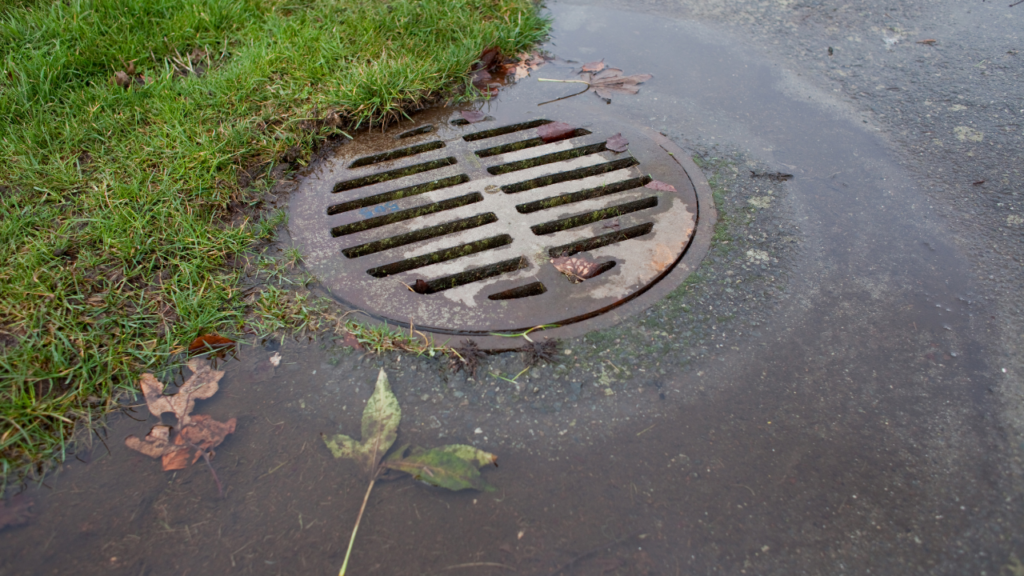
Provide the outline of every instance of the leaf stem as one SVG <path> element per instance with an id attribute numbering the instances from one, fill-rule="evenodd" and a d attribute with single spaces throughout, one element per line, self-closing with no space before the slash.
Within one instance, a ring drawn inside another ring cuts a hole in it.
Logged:
<path id="1" fill-rule="evenodd" d="M 339 576 L 344 576 L 346 571 L 348 562 L 351 554 L 358 529 L 368 501 L 369 496 L 376 481 L 376 475 L 371 481 L 367 490 L 352 533 L 344 561 L 339 573 Z"/>
<path id="2" fill-rule="evenodd" d="M 578 83 L 589 84 L 591 83 L 586 81 L 580 80 L 560 80 L 554 79 L 538 78 L 538 81 L 545 82 L 549 82 L 572 83 Z"/>

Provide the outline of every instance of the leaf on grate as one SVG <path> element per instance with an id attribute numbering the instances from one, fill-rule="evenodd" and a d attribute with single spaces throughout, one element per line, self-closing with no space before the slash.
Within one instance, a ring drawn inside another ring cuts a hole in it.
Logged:
<path id="1" fill-rule="evenodd" d="M 627 76 L 623 76 L 622 70 L 613 68 L 608 68 L 595 75 L 591 75 L 589 82 L 591 89 L 600 97 L 609 102 L 612 94 L 635 94 L 639 92 L 638 85 L 654 77 L 649 74 L 639 74 Z"/>
<path id="2" fill-rule="evenodd" d="M 583 65 L 580 72 L 594 72 L 594 73 L 602 71 L 606 67 L 603 58 L 601 61 L 591 62 Z"/>
<path id="3" fill-rule="evenodd" d="M 413 285 L 410 289 L 415 292 L 419 294 L 426 294 L 429 289 L 429 284 L 425 280 L 421 279 L 417 279 Z"/>
<path id="4" fill-rule="evenodd" d="M 566 139 L 571 137 L 575 132 L 576 128 L 568 124 L 561 122 L 552 122 L 540 126 L 536 129 L 538 134 L 545 143 L 549 143 Z"/>
<path id="5" fill-rule="evenodd" d="M 460 111 L 460 116 L 470 124 L 482 121 L 486 118 L 485 114 L 479 111 L 473 110 L 469 110 L 465 111 Z"/>
<path id="6" fill-rule="evenodd" d="M 624 152 L 628 149 L 629 141 L 619 133 L 618 133 L 607 139 L 606 144 L 606 148 L 619 153 Z"/>
<path id="7" fill-rule="evenodd" d="M 201 350 L 211 350 L 233 346 L 235 341 L 219 335 L 215 333 L 211 333 L 197 337 L 191 342 L 188 348 L 189 353 Z"/>
<path id="8" fill-rule="evenodd" d="M 601 268 L 601 264 L 582 256 L 574 256 L 570 257 L 560 257 L 551 259 L 551 262 L 558 271 L 565 275 L 574 283 L 579 283 L 598 274 Z"/>
<path id="9" fill-rule="evenodd" d="M 652 190 L 671 192 L 676 192 L 675 187 L 669 184 L 657 180 L 653 180 L 644 186 Z"/>

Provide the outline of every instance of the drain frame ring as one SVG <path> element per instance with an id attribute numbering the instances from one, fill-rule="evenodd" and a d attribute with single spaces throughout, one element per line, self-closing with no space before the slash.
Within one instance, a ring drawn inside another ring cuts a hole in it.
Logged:
<path id="1" fill-rule="evenodd" d="M 695 210 L 692 235 L 674 265 L 655 281 L 627 298 L 564 325 L 533 331 L 531 335 L 533 340 L 559 339 L 576 337 L 586 333 L 610 327 L 648 308 L 681 285 L 684 279 L 697 268 L 709 249 L 717 217 L 711 190 L 702 172 L 682 149 L 662 134 L 649 128 L 636 126 L 633 130 L 647 138 L 669 156 L 684 174 L 692 187 L 692 199 Z M 360 322 L 372 325 L 385 325 L 400 329 L 415 329 L 429 335 L 435 340 L 456 346 L 463 341 L 472 340 L 482 349 L 495 352 L 521 348 L 522 342 L 510 332 L 499 334 L 468 330 L 464 332 L 424 329 L 392 317 L 383 317 L 355 306 L 333 293 L 329 286 L 318 283 L 327 294 L 340 303 L 360 314 Z"/>

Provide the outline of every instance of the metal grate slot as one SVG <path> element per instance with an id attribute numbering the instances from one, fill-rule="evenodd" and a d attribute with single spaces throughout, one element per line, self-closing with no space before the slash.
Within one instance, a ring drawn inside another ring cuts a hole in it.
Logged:
<path id="1" fill-rule="evenodd" d="M 493 137 L 512 133 L 530 129 L 553 122 L 551 120 L 541 119 L 530 121 L 492 129 L 463 136 L 463 141 L 470 142 Z"/>
<path id="2" fill-rule="evenodd" d="M 505 234 L 448 248 L 416 257 L 373 268 L 366 272 L 375 278 L 382 278 L 410 270 L 455 259 L 510 244 L 512 240 L 511 236 Z"/>
<path id="3" fill-rule="evenodd" d="M 443 201 L 387 214 L 332 228 L 330 232 L 332 237 L 338 237 L 411 219 L 438 212 L 455 208 L 482 201 L 484 197 L 478 192 Z"/>
<path id="4" fill-rule="evenodd" d="M 328 215 L 340 214 L 349 211 L 385 203 L 461 184 L 469 181 L 469 177 L 464 174 L 454 176 L 375 195 L 365 197 L 343 203 L 328 206 L 327 211 Z"/>
<path id="5" fill-rule="evenodd" d="M 537 235 L 545 235 L 574 228 L 657 206 L 658 202 L 658 197 L 648 197 L 643 199 L 613 206 L 578 215 L 572 216 L 549 222 L 532 226 L 531 230 Z"/>
<path id="6" fill-rule="evenodd" d="M 500 145 L 480 150 L 474 153 L 481 158 L 522 150 L 542 145 L 567 139 L 589 135 L 591 132 L 585 129 L 579 128 L 574 131 L 557 140 L 546 142 L 540 137 Z"/>
<path id="7" fill-rule="evenodd" d="M 543 294 L 548 291 L 544 284 L 540 282 L 534 282 L 529 284 L 510 289 L 489 295 L 487 299 L 494 300 L 509 300 L 523 298 Z"/>
<path id="8" fill-rule="evenodd" d="M 456 163 L 455 157 L 448 157 L 403 168 L 381 172 L 363 177 L 351 180 L 339 182 L 333 186 L 332 192 L 336 193 L 396 179 L 417 174 L 451 165 Z"/>
<path id="9" fill-rule="evenodd" d="M 512 184 L 501 186 L 502 191 L 507 194 L 512 194 L 571 180 L 576 180 L 634 166 L 640 163 L 635 158 L 629 157 L 565 172 L 550 175 Z"/>
<path id="10" fill-rule="evenodd" d="M 521 214 L 526 214 L 571 203 L 574 203 L 630 190 L 644 186 L 652 180 L 650 176 L 645 175 L 640 177 L 592 188 L 572 193 L 548 198 L 518 205 L 514 208 Z"/>
<path id="11" fill-rule="evenodd" d="M 581 252 L 588 251 L 634 238 L 647 234 L 653 229 L 653 222 L 649 222 L 621 230 L 609 233 L 582 240 L 556 247 L 550 248 L 548 252 L 551 257 L 570 256 Z"/>
<path id="12" fill-rule="evenodd" d="M 415 155 L 424 152 L 435 150 L 445 147 L 445 143 L 440 141 L 434 141 L 392 151 L 373 155 L 357 159 L 350 164 L 348 168 L 354 168 L 366 166 L 397 159 Z"/>
<path id="13" fill-rule="evenodd" d="M 401 133 L 396 136 L 397 139 L 403 139 L 427 133 L 433 132 L 435 128 L 434 125 L 427 125 L 421 126 Z"/>
<path id="14" fill-rule="evenodd" d="M 490 265 L 473 269 L 427 282 L 427 288 L 423 294 L 432 294 L 474 282 L 480 281 L 528 267 L 527 258 L 518 257 Z"/>
<path id="15" fill-rule="evenodd" d="M 341 252 L 348 258 L 356 258 L 422 241 L 431 239 L 483 226 L 498 221 L 497 216 L 492 212 L 487 213 L 425 228 L 411 232 L 356 246 L 345 249 Z"/>
<path id="16" fill-rule="evenodd" d="M 536 157 L 491 167 L 486 170 L 493 175 L 498 175 L 562 161 L 568 160 L 602 152 L 606 150 L 606 142 L 598 143 L 543 155 Z"/>

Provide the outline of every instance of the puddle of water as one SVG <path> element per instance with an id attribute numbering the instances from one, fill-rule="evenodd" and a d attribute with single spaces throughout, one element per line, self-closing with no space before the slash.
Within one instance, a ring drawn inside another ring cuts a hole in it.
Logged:
<path id="1" fill-rule="evenodd" d="M 122 446 L 125 435 L 145 433 L 156 420 L 113 419 L 106 442 L 47 479 L 47 486 L 30 490 L 36 516 L 28 526 L 0 532 L 0 573 L 109 572 L 140 574 L 227 573 L 327 573 L 338 570 L 366 483 L 352 464 L 329 456 L 320 433 L 355 433 L 379 366 L 385 365 L 404 410 L 399 443 L 474 443 L 499 455 L 500 468 L 484 471 L 498 492 L 450 494 L 405 479 L 375 487 L 357 541 L 350 572 L 376 574 L 491 573 L 588 574 L 997 572 L 1021 540 L 1012 523 L 1022 510 L 1001 457 L 1004 447 L 989 412 L 985 302 L 971 303 L 968 269 L 945 240 L 924 199 L 890 160 L 886 147 L 839 112 L 834 103 L 744 52 L 742 44 L 695 25 L 625 12 L 557 5 L 553 52 L 586 62 L 604 57 L 627 72 L 655 74 L 636 97 L 615 97 L 610 107 L 589 94 L 537 108 L 535 104 L 565 94 L 565 85 L 527 80 L 510 90 L 486 110 L 497 117 L 592 117 L 595 122 L 612 112 L 662 130 L 681 143 L 723 143 L 796 176 L 782 201 L 801 237 L 786 297 L 756 336 L 747 335 L 683 371 L 680 357 L 642 358 L 667 370 L 659 389 L 634 378 L 618 385 L 618 393 L 536 406 L 529 393 L 554 393 L 552 368 L 539 369 L 522 392 L 481 373 L 472 382 L 447 374 L 440 359 L 390 356 L 379 360 L 313 343 L 284 342 L 280 367 L 267 368 L 268 350 L 242 346 L 238 360 L 225 363 L 221 391 L 196 409 L 219 420 L 236 417 L 239 424 L 212 461 L 227 491 L 224 499 L 201 464 L 174 474 Z M 564 345 L 587 362 L 603 352 L 580 338 Z M 571 66 L 548 65 L 534 76 L 570 77 Z M 484 367 L 517 367 L 518 360 L 505 355 Z M 619 336 L 628 348 L 635 324 L 626 321 Z M 595 390 L 593 379 L 577 383 Z"/>

